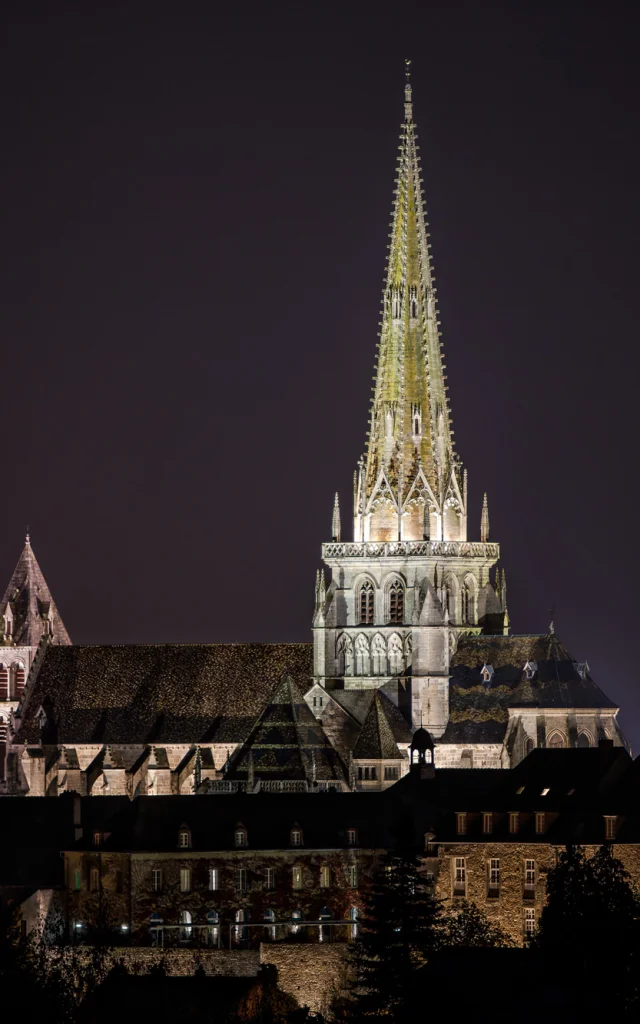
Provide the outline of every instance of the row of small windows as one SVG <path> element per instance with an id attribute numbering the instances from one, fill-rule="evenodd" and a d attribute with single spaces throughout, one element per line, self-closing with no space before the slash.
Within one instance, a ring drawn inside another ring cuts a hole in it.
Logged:
<path id="1" fill-rule="evenodd" d="M 462 856 L 453 858 L 452 863 L 452 880 L 453 896 L 467 897 L 468 872 L 466 858 Z M 487 898 L 495 898 L 499 897 L 502 884 L 502 870 L 500 858 L 490 858 L 486 865 Z M 527 858 L 523 861 L 521 878 L 524 898 L 534 898 L 536 889 L 537 873 L 536 860 Z"/>
<path id="2" fill-rule="evenodd" d="M 262 890 L 271 891 L 276 889 L 276 869 L 272 867 L 265 867 L 258 873 Z M 233 883 L 236 890 L 243 892 L 248 891 L 249 875 L 247 869 L 240 867 L 233 870 Z M 305 888 L 305 869 L 300 865 L 294 865 L 290 870 L 291 888 L 297 890 Z M 179 870 L 179 887 L 181 892 L 191 892 L 193 887 L 193 873 L 191 868 L 184 867 Z M 321 865 L 318 880 L 319 888 L 331 888 L 335 879 L 330 865 Z M 208 868 L 208 891 L 217 891 L 221 886 L 222 876 L 219 867 Z M 151 889 L 156 892 L 162 891 L 164 884 L 164 873 L 160 867 L 151 870 Z M 345 876 L 347 885 L 351 888 L 358 888 L 358 868 L 355 863 L 346 866 Z M 80 879 L 80 872 L 76 874 Z"/>
<path id="3" fill-rule="evenodd" d="M 518 834 L 523 823 L 523 817 L 521 812 L 508 812 L 508 832 L 513 835 Z M 617 816 L 604 816 L 604 825 L 605 839 L 610 840 L 615 838 L 617 827 Z M 534 812 L 533 818 L 536 834 L 543 834 L 547 827 L 547 813 L 543 811 Z M 466 835 L 468 830 L 468 817 L 467 812 L 456 812 L 456 831 L 458 835 Z M 483 812 L 481 816 L 482 820 L 482 832 L 486 835 L 492 834 L 494 830 L 494 812 Z M 543 789 L 540 795 L 545 796 L 549 793 L 549 789 Z"/>
<path id="4" fill-rule="evenodd" d="M 248 847 L 248 830 L 243 826 L 238 826 L 234 832 L 234 844 L 236 848 L 244 848 Z M 179 831 L 178 836 L 178 847 L 184 849 L 189 849 L 192 845 L 192 838 L 190 829 L 186 827 L 182 827 Z M 298 827 L 294 826 L 290 832 L 290 845 L 294 847 L 300 847 L 304 845 L 304 838 L 303 831 Z M 345 831 L 346 845 L 353 846 L 357 845 L 358 838 L 356 829 L 350 828 Z M 94 843 L 96 843 L 95 835 L 94 837 Z"/>
<path id="5" fill-rule="evenodd" d="M 399 288 L 395 287 L 391 289 L 389 297 L 392 317 L 399 320 L 402 316 L 404 291 Z M 418 293 L 417 286 L 411 285 L 408 291 L 408 311 L 411 319 L 416 319 L 418 315 Z"/>
<path id="6" fill-rule="evenodd" d="M 370 766 L 358 766 L 357 773 L 358 781 L 377 781 L 378 777 L 378 769 L 376 765 Z M 396 781 L 399 777 L 399 768 L 396 766 L 385 765 L 383 775 L 385 781 Z"/>

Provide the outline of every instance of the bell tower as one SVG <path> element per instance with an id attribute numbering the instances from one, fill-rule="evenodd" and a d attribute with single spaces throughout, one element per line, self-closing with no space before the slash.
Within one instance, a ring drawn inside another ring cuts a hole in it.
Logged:
<path id="1" fill-rule="evenodd" d="M 341 540 L 338 503 L 334 504 L 331 541 L 322 545 L 322 559 L 329 572 L 328 585 L 323 570 L 317 577 L 314 622 L 314 673 L 317 683 L 329 689 L 383 688 L 415 728 L 422 723 L 436 739 L 444 733 L 449 717 L 449 663 L 460 633 L 507 632 L 506 608 L 490 578 L 499 557 L 499 544 L 489 541 L 488 509 L 483 505 L 481 540 L 468 541 L 468 478 L 454 447 L 440 325 L 413 110 L 410 64 L 407 60 L 402 124 L 376 369 L 366 452 L 354 475 L 353 541 Z"/>

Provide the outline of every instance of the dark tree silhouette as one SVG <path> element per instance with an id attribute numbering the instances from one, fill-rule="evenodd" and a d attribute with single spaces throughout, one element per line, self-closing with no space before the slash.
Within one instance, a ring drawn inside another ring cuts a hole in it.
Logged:
<path id="1" fill-rule="evenodd" d="M 489 948 L 510 947 L 516 945 L 513 941 L 499 926 L 492 923 L 484 912 L 474 902 L 464 901 L 456 912 L 447 917 L 443 923 L 441 938 L 442 946 L 462 948 Z"/>

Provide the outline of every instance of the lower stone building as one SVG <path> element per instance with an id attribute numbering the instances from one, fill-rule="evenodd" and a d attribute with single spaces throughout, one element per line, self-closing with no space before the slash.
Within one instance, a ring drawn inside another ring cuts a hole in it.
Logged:
<path id="1" fill-rule="evenodd" d="M 58 801 L 15 799 L 7 803 L 13 819 L 8 844 L 15 856 L 3 855 L 0 890 L 25 907 L 38 905 L 41 921 L 72 943 L 100 940 L 143 948 L 254 948 L 261 943 L 328 943 L 349 941 L 357 934 L 371 879 L 409 822 L 424 873 L 447 911 L 453 911 L 466 900 L 476 904 L 520 944 L 535 930 L 546 896 L 546 875 L 569 842 L 594 850 L 606 842 L 623 862 L 636 883 L 640 883 L 640 763 L 605 740 L 597 749 L 535 750 L 510 771 L 433 768 L 433 743 L 424 729 L 416 731 L 410 772 L 390 790 L 370 792 L 222 792 L 184 797 L 93 798 L 68 795 Z M 33 843 L 33 826 L 27 825 L 29 805 L 37 815 L 44 804 L 55 810 L 56 826 L 41 834 L 43 866 L 29 887 L 20 839 L 21 820 Z"/>

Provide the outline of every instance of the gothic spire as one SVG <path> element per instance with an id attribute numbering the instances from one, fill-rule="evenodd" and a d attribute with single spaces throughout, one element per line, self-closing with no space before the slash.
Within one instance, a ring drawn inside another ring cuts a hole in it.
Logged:
<path id="1" fill-rule="evenodd" d="M 398 514 L 403 518 L 403 535 L 423 539 L 424 507 L 434 516 L 434 539 L 444 539 L 444 508 L 455 510 L 460 518 L 466 516 L 461 471 L 454 449 L 437 316 L 435 278 L 432 271 L 413 109 L 410 64 L 407 60 L 404 110 L 384 293 L 379 347 L 364 478 L 359 481 L 356 509 L 356 538 L 377 540 L 398 538 Z M 452 539 L 466 539 L 466 527 L 454 526 Z M 372 518 L 366 530 L 362 522 L 379 508 L 386 515 Z"/>

